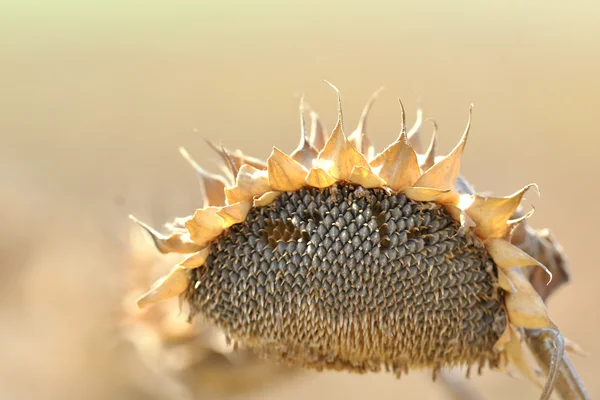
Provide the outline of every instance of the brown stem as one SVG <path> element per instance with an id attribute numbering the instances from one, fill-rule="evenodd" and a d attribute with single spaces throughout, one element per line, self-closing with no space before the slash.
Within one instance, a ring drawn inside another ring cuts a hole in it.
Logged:
<path id="1" fill-rule="evenodd" d="M 562 400 L 589 400 L 590 397 L 582 381 L 575 370 L 566 353 L 562 357 L 556 378 L 554 390 L 559 395 Z M 550 330 L 540 329 L 526 330 L 527 343 L 531 351 L 547 376 L 550 373 L 556 352 L 556 333 Z"/>

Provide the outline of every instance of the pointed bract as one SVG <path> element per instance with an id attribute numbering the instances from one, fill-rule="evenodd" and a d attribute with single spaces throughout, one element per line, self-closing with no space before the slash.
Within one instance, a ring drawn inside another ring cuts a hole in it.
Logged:
<path id="1" fill-rule="evenodd" d="M 320 188 L 325 188 L 333 185 L 336 181 L 336 179 L 330 175 L 324 170 L 320 168 L 312 168 L 309 173 L 305 179 L 306 184 L 313 187 Z"/>
<path id="2" fill-rule="evenodd" d="M 309 138 L 309 142 L 317 151 L 323 148 L 324 144 L 327 139 L 327 131 L 319 117 L 319 116 L 315 111 L 311 109 L 310 105 L 302 98 L 303 104 L 303 108 L 310 110 L 311 124 Z"/>
<path id="3" fill-rule="evenodd" d="M 508 235 L 509 242 L 513 242 L 513 238 L 516 236 L 521 236 L 526 229 L 524 222 L 531 218 L 535 212 L 535 210 L 532 205 L 532 208 L 526 213 L 520 215 L 521 210 L 518 208 L 513 217 L 521 215 L 517 217 L 507 221 L 508 229 L 509 234 Z"/>
<path id="4" fill-rule="evenodd" d="M 168 236 L 164 236 L 146 224 L 136 218 L 132 214 L 128 217 L 132 220 L 147 232 L 151 237 L 156 248 L 163 254 L 170 253 L 181 253 L 183 254 L 192 253 L 200 250 L 200 246 L 192 241 L 187 234 L 180 232 L 175 232 Z"/>
<path id="5" fill-rule="evenodd" d="M 203 247 L 207 245 L 208 243 L 222 232 L 224 228 L 223 223 L 223 219 L 216 213 L 222 208 L 218 207 L 207 207 L 205 208 L 196 210 L 193 216 L 186 221 L 185 225 L 189 232 L 191 240 Z"/>
<path id="6" fill-rule="evenodd" d="M 486 249 L 498 267 L 505 269 L 517 267 L 538 266 L 544 270 L 548 275 L 549 279 L 548 284 L 552 279 L 552 274 L 542 263 L 530 256 L 522 250 L 503 239 L 499 238 L 489 238 L 484 243 Z"/>
<path id="7" fill-rule="evenodd" d="M 396 191 L 408 186 L 413 186 L 421 174 L 416 154 L 410 145 L 407 140 L 406 133 L 401 135 L 400 139 L 391 145 L 373 159 L 370 164 L 371 166 L 386 183 L 387 186 Z"/>
<path id="8" fill-rule="evenodd" d="M 421 130 L 423 119 L 423 110 L 421 104 L 418 104 L 417 111 L 417 115 L 415 123 L 408 133 L 408 139 L 411 145 L 418 154 L 423 152 L 421 136 Z"/>
<path id="9" fill-rule="evenodd" d="M 209 248 L 207 247 L 197 252 L 192 254 L 179 263 L 179 265 L 188 269 L 193 269 L 203 266 L 209 254 Z"/>
<path id="10" fill-rule="evenodd" d="M 371 143 L 366 134 L 356 131 L 347 137 L 350 144 L 355 148 L 361 152 L 364 156 L 368 157 L 369 149 L 373 147 Z"/>
<path id="11" fill-rule="evenodd" d="M 240 150 L 236 150 L 229 153 L 236 161 L 239 165 L 243 165 L 245 164 L 250 165 L 257 169 L 263 170 L 267 167 L 264 161 L 255 157 L 250 156 L 245 154 Z"/>
<path id="12" fill-rule="evenodd" d="M 419 187 L 406 187 L 401 190 L 409 199 L 416 201 L 424 201 L 422 202 L 436 201 L 452 192 L 452 191 L 448 189 L 444 190 L 427 188 Z"/>
<path id="13" fill-rule="evenodd" d="M 359 152 L 349 143 L 344 134 L 339 123 L 338 124 L 319 155 L 317 161 L 317 165 L 324 170 L 335 179 L 340 181 L 347 180 L 350 176 L 352 171 L 355 166 L 359 166 L 369 168 L 369 164 L 361 153 Z"/>
<path id="14" fill-rule="evenodd" d="M 205 140 L 208 145 L 216 152 L 220 155 L 224 163 L 225 168 L 224 171 L 235 180 L 235 176 L 237 176 L 241 163 L 237 161 L 231 156 L 231 152 L 227 149 L 222 146 L 219 147 L 215 144 L 207 140 Z"/>
<path id="15" fill-rule="evenodd" d="M 453 218 L 456 221 L 460 222 L 462 233 L 466 230 L 474 228 L 476 224 L 466 213 L 464 210 L 457 206 L 453 205 L 446 205 L 445 208 Z"/>
<path id="16" fill-rule="evenodd" d="M 527 279 L 518 268 L 510 268 L 503 270 L 507 278 L 514 286 L 517 291 L 513 294 L 507 294 L 505 297 L 505 302 L 510 321 L 514 326 L 534 329 L 549 328 L 555 326 L 548 315 L 546 307 L 543 301 Z"/>
<path id="17" fill-rule="evenodd" d="M 435 163 L 436 139 L 437 141 L 437 126 L 436 122 L 432 120 L 427 120 L 432 122 L 433 126 L 433 130 L 431 140 L 428 148 L 424 154 L 422 159 L 421 166 L 422 171 L 426 171 L 432 167 Z"/>
<path id="18" fill-rule="evenodd" d="M 213 174 L 203 169 L 189 154 L 185 148 L 181 147 L 179 149 L 182 156 L 189 162 L 199 175 L 199 177 L 202 193 L 204 206 L 219 206 L 225 204 L 225 197 L 224 190 L 226 186 L 226 181 L 221 175 Z"/>
<path id="19" fill-rule="evenodd" d="M 361 114 L 358 125 L 356 129 L 353 133 L 348 136 L 348 139 L 353 146 L 358 150 L 362 152 L 364 155 L 368 155 L 369 149 L 371 147 L 371 143 L 367 136 L 366 131 L 366 124 L 368 115 L 371 109 L 374 102 L 378 96 L 383 90 L 385 88 L 381 87 L 376 91 L 373 94 L 368 100 Z"/>
<path id="20" fill-rule="evenodd" d="M 248 213 L 252 207 L 253 202 L 246 200 L 233 204 L 223 207 L 216 212 L 223 220 L 223 228 L 225 229 L 235 224 L 240 223 L 244 221 Z"/>
<path id="21" fill-rule="evenodd" d="M 291 158 L 299 163 L 307 169 L 311 169 L 313 160 L 317 158 L 318 152 L 310 143 L 306 130 L 306 126 L 304 116 L 304 97 L 302 96 L 300 103 L 301 136 L 301 139 L 298 147 L 291 154 Z"/>
<path id="22" fill-rule="evenodd" d="M 158 280 L 149 291 L 137 300 L 138 307 L 143 308 L 150 304 L 163 300 L 178 296 L 186 290 L 189 284 L 189 272 L 185 267 L 179 266 L 175 266 L 168 275 Z"/>
<path id="23" fill-rule="evenodd" d="M 362 186 L 364 188 L 375 188 L 384 186 L 387 183 L 381 179 L 378 175 L 374 173 L 369 169 L 363 167 L 357 166 L 352 171 L 351 175 L 348 180 L 352 183 Z"/>
<path id="24" fill-rule="evenodd" d="M 415 186 L 427 187 L 439 189 L 449 189 L 453 188 L 460 169 L 460 161 L 468 136 L 471 123 L 472 107 L 471 107 L 467 126 L 463 135 L 460 141 L 450 154 L 443 158 L 426 171 L 415 184 Z"/>
<path id="25" fill-rule="evenodd" d="M 312 146 L 318 150 L 322 149 L 327 139 L 327 131 L 320 118 L 316 112 L 312 111 L 310 113 L 312 122 L 311 127 L 309 139 Z"/>
<path id="26" fill-rule="evenodd" d="M 517 289 L 516 288 L 513 284 L 508 278 L 506 274 L 501 269 L 497 269 L 498 279 L 498 286 L 505 291 L 511 294 L 512 294 L 516 293 Z"/>
<path id="27" fill-rule="evenodd" d="M 273 151 L 267 161 L 268 167 L 268 178 L 271 189 L 278 191 L 295 191 L 306 185 L 304 181 L 308 173 L 307 169 L 284 153 L 275 147 L 273 147 Z"/>
<path id="28" fill-rule="evenodd" d="M 254 207 L 258 207 L 265 206 L 273 202 L 275 199 L 281 195 L 281 192 L 273 191 L 269 191 L 259 197 L 255 198 L 253 203 Z"/>
<path id="29" fill-rule="evenodd" d="M 472 195 L 472 202 L 466 210 L 467 214 L 477 223 L 476 234 L 483 238 L 496 237 L 503 237 L 508 233 L 510 226 L 508 222 L 519 206 L 524 195 L 529 188 L 538 186 L 531 184 L 510 196 L 500 198 L 477 195 Z"/>
<path id="30" fill-rule="evenodd" d="M 313 147 L 310 144 L 307 140 L 303 140 L 297 149 L 291 154 L 291 158 L 300 164 L 308 170 L 308 169 L 312 168 L 313 161 L 318 157 L 318 151 Z"/>
<path id="31" fill-rule="evenodd" d="M 228 204 L 234 204 L 241 201 L 252 200 L 255 196 L 259 196 L 272 189 L 269 186 L 268 176 L 266 171 L 259 170 L 249 165 L 242 165 L 236 178 L 236 183 L 234 187 L 225 189 L 225 192 Z"/>
<path id="32" fill-rule="evenodd" d="M 343 117 L 341 105 L 341 96 L 339 91 L 330 83 L 326 81 L 336 91 L 338 98 L 338 119 L 334 131 L 319 154 L 317 161 L 317 165 L 324 170 L 335 179 L 340 181 L 347 180 L 350 176 L 354 167 L 358 166 L 370 168 L 364 156 L 349 143 L 343 131 Z"/>
<path id="33" fill-rule="evenodd" d="M 516 366 L 522 375 L 541 388 L 542 386 L 536 372 L 537 363 L 531 354 L 520 339 L 520 336 L 516 330 L 509 326 L 510 332 L 510 340 L 505 346 L 508 358 L 514 366 Z"/>
<path id="34" fill-rule="evenodd" d="M 265 162 L 257 158 L 243 154 L 241 150 L 237 150 L 233 151 L 222 146 L 218 146 L 215 144 L 207 140 L 207 142 L 211 148 L 217 152 L 223 159 L 226 164 L 229 164 L 233 162 L 232 168 L 239 169 L 242 165 L 247 164 L 252 166 L 257 169 L 262 170 L 266 169 L 266 165 Z"/>

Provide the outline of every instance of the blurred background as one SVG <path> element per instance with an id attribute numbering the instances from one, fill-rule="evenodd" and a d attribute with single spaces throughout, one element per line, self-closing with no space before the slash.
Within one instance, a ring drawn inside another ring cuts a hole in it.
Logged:
<path id="1" fill-rule="evenodd" d="M 165 356 L 152 333 L 135 334 L 137 318 L 153 321 L 132 311 L 131 285 L 148 280 L 153 272 L 174 261 L 160 258 L 126 217 L 130 213 L 155 226 L 192 212 L 201 200 L 195 173 L 176 151 L 182 145 L 207 169 L 217 171 L 218 156 L 203 142 L 206 138 L 264 159 L 274 145 L 290 152 L 299 140 L 298 103 L 302 93 L 331 129 L 336 119 L 336 95 L 321 79 L 331 80 L 342 92 L 346 127 L 353 128 L 366 99 L 382 84 L 386 87 L 370 114 L 368 133 L 381 150 L 398 135 L 401 120 L 396 97 L 402 98 L 412 124 L 420 97 L 427 117 L 434 117 L 439 125 L 438 147 L 445 154 L 458 140 L 466 124 L 470 102 L 475 104 L 473 126 L 461 170 L 478 190 L 507 196 L 531 181 L 539 184 L 543 196 L 528 195 L 537 210 L 531 224 L 552 229 L 570 258 L 573 281 L 549 300 L 551 314 L 566 336 L 580 344 L 591 356 L 573 359 L 593 398 L 600 394 L 600 362 L 597 250 L 600 215 L 595 199 L 600 198 L 597 117 L 600 100 L 599 5 L 595 2 L 528 1 L 484 2 L 304 1 L 300 3 L 273 1 L 60 1 L 2 0 L 0 8 L 0 316 L 0 399 L 66 399 L 70 398 L 173 399 L 179 392 L 200 398 L 303 399 L 310 398 L 451 399 L 441 382 L 432 383 L 429 374 L 414 372 L 398 381 L 390 374 L 352 375 L 344 373 L 297 372 L 260 363 L 254 370 L 252 356 L 220 350 L 204 359 L 204 378 L 195 378 L 179 363 L 191 353 L 183 346 Z M 539 391 L 528 383 L 499 372 L 486 371 L 469 382 L 486 399 L 537 398 Z M 162 317 L 183 321 L 175 303 Z M 216 390 L 203 390 L 220 378 L 225 383 Z M 143 349 L 156 353 L 146 361 Z M 425 141 L 431 129 L 425 124 Z"/>

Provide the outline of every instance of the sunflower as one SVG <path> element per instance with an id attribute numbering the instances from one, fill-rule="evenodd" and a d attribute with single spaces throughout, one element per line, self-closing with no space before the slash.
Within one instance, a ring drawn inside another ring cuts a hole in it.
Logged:
<path id="1" fill-rule="evenodd" d="M 368 101 L 357 129 L 347 137 L 344 132 L 340 92 L 332 85 L 338 95 L 338 118 L 333 132 L 328 136 L 315 113 L 309 135 L 301 111 L 302 131 L 300 146 L 289 155 L 275 147 L 266 162 L 224 149 L 218 149 L 230 172 L 224 176 L 207 173 L 182 151 L 199 172 L 204 190 L 205 206 L 169 225 L 171 232 L 167 237 L 144 225 L 160 252 L 189 254 L 137 301 L 140 308 L 177 295 L 189 305 L 190 319 L 198 313 L 223 331 L 234 342 L 249 346 L 265 356 L 309 368 L 360 372 L 390 370 L 399 376 L 412 368 L 431 368 L 434 378 L 441 368 L 454 367 L 504 369 L 510 364 L 541 386 L 539 367 L 526 346 L 524 334 L 529 328 L 551 333 L 554 354 L 542 397 L 549 398 L 566 345 L 557 327 L 549 316 L 541 293 L 553 275 L 538 259 L 548 253 L 532 246 L 531 237 L 539 245 L 541 236 L 524 228 L 532 212 L 524 213 L 520 206 L 526 191 L 538 188 L 533 183 L 504 198 L 476 194 L 458 171 L 471 126 L 471 115 L 460 141 L 447 156 L 435 157 L 435 132 L 427 149 L 422 149 L 419 135 L 422 113 L 414 127 L 407 133 L 402 103 L 402 128 L 398 139 L 378 154 L 365 134 L 366 118 L 375 96 Z M 515 233 L 519 234 L 520 247 L 511 242 Z"/>

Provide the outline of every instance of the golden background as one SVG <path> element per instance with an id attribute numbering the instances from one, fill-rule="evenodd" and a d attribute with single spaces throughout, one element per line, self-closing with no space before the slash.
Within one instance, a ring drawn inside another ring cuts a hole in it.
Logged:
<path id="1" fill-rule="evenodd" d="M 101 398 L 109 383 L 103 372 L 117 368 L 106 343 L 121 306 L 123 261 L 128 253 L 129 212 L 157 227 L 176 216 L 188 215 L 199 203 L 199 190 L 194 172 L 179 155 L 176 147 L 184 145 L 201 164 L 215 172 L 218 157 L 204 142 L 205 138 L 265 158 L 273 145 L 290 152 L 299 140 L 298 96 L 303 93 L 331 129 L 337 116 L 335 94 L 321 79 L 331 80 L 342 91 L 346 128 L 353 129 L 366 98 L 382 84 L 387 88 L 373 108 L 367 131 L 379 149 L 391 142 L 399 131 L 400 115 L 396 97 L 402 97 L 412 124 L 418 98 L 422 99 L 426 117 L 434 117 L 439 125 L 439 148 L 445 154 L 459 138 L 467 121 L 469 103 L 475 103 L 473 125 L 461 170 L 479 190 L 509 195 L 529 182 L 538 182 L 543 196 L 527 195 L 536 208 L 533 225 L 552 229 L 570 257 L 573 281 L 550 299 L 549 309 L 564 333 L 591 354 L 586 358 L 574 356 L 574 362 L 593 397 L 600 394 L 599 289 L 598 249 L 600 245 L 598 118 L 600 106 L 600 8 L 596 2 L 520 1 L 499 2 L 457 1 L 390 2 L 386 1 L 246 1 L 100 2 L 3 0 L 0 4 L 0 181 L 0 398 L 89 398 L 94 394 Z M 306 373 L 238 398 L 299 399 L 313 398 L 448 399 L 440 383 L 432 383 L 427 373 L 414 372 L 399 381 L 389 374 Z M 486 399 L 536 398 L 538 391 L 529 383 L 487 370 L 470 380 Z M 426 141 L 431 127 L 425 126 Z"/>

